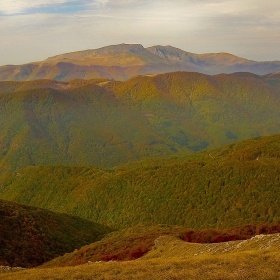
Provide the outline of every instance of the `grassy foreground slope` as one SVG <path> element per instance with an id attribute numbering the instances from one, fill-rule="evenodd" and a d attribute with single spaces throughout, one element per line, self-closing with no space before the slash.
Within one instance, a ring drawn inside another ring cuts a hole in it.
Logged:
<path id="1" fill-rule="evenodd" d="M 0 274 L 0 279 L 10 280 L 21 279 L 35 280 L 48 279 L 56 280 L 73 279 L 122 280 L 126 279 L 137 280 L 149 279 L 151 280 L 166 279 L 183 280 L 181 279 L 200 280 L 213 280 L 221 279 L 225 280 L 246 279 L 273 280 L 279 279 L 280 270 L 279 235 L 273 235 L 265 237 L 257 238 L 252 240 L 234 243 L 216 244 L 211 246 L 211 250 L 209 250 L 209 244 L 198 244 L 186 243 L 172 237 L 160 238 L 154 248 L 145 258 L 134 261 L 124 262 L 94 263 L 73 267 L 54 268 L 44 269 L 40 268 L 12 273 Z"/>
<path id="2" fill-rule="evenodd" d="M 280 134 L 275 136 L 261 137 L 251 139 L 219 149 L 182 158 L 149 159 L 120 166 L 114 169 L 106 170 L 87 167 L 65 167 L 61 166 L 29 167 L 1 178 L 0 198 L 72 214 L 116 228 L 126 228 L 140 223 L 178 225 L 190 228 L 220 228 L 224 229 L 247 224 L 280 224 L 280 206 L 279 202 L 280 192 Z"/>
<path id="3" fill-rule="evenodd" d="M 110 228 L 69 215 L 56 213 L 38 208 L 27 206 L 6 201 L 0 199 L 0 265 L 28 267 L 36 266 L 67 252 L 70 252 L 86 244 L 91 243 L 100 239 L 107 233 L 113 231 Z"/>
<path id="4" fill-rule="evenodd" d="M 117 82 L 105 80 L 75 80 L 68 83 L 44 80 L 29 82 L 0 82 L 0 167 L 0 171 L 18 170 L 28 166 L 48 165 L 57 164 L 83 166 L 110 167 L 145 157 L 157 157 L 188 154 L 203 150 L 217 148 L 221 146 L 256 136 L 270 135 L 280 133 L 280 91 L 275 80 L 276 76 L 263 77 L 247 73 L 211 76 L 195 73 L 178 72 L 153 76 L 140 76 L 124 82 Z"/>
<path id="5" fill-rule="evenodd" d="M 248 240 L 225 242 L 220 243 L 204 244 L 200 244 L 194 243 L 190 244 L 172 236 L 162 236 L 155 240 L 155 245 L 151 251 L 144 256 L 143 259 L 149 259 L 160 258 L 164 259 L 175 258 L 187 258 L 191 256 L 210 255 L 220 255 L 248 251 L 253 250 L 251 249 L 262 251 L 271 248 L 274 250 L 280 249 L 280 234 L 266 235 L 257 235 Z"/>
<path id="6" fill-rule="evenodd" d="M 102 240 L 85 246 L 75 251 L 56 258 L 48 262 L 44 263 L 42 267 L 76 266 L 90 262 L 107 261 L 121 261 L 134 260 L 144 256 L 145 259 L 155 257 L 155 253 L 164 252 L 170 256 L 175 257 L 179 250 L 169 250 L 170 246 L 165 250 L 161 250 L 164 245 L 159 249 L 153 250 L 154 245 L 159 242 L 157 240 L 163 236 L 172 236 L 181 240 L 194 243 L 209 243 L 210 248 L 216 248 L 213 252 L 219 248 L 215 243 L 249 239 L 256 235 L 263 234 L 280 233 L 280 224 L 277 225 L 249 225 L 228 229 L 218 230 L 212 229 L 194 230 L 176 226 L 161 225 L 149 226 L 138 225 L 130 228 L 114 232 L 105 236 Z M 200 246 L 193 245 L 193 248 L 201 251 L 206 246 Z M 188 250 L 182 250 L 186 257 Z M 185 241 L 179 244 L 187 244 Z M 185 247 L 191 247 L 191 245 L 185 245 Z M 159 255 L 164 258 L 163 253 Z M 231 249 L 236 249 L 236 246 Z"/>

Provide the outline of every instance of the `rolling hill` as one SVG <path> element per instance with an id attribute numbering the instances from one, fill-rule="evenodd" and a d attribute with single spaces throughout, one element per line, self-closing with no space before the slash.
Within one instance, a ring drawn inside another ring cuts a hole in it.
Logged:
<path id="1" fill-rule="evenodd" d="M 253 238 L 254 236 L 262 234 L 263 239 L 268 238 L 267 243 L 272 240 L 268 234 L 276 233 L 280 233 L 280 225 L 248 225 L 230 229 L 216 230 L 212 229 L 196 230 L 189 229 L 177 226 L 160 225 L 150 226 L 138 225 L 130 228 L 114 232 L 105 236 L 102 240 L 85 246 L 75 251 L 56 258 L 48 262 L 44 263 L 41 267 L 48 268 L 67 266 L 75 266 L 88 263 L 110 261 L 123 261 L 134 260 L 140 258 L 146 259 L 161 258 L 181 257 L 186 258 L 190 256 L 212 253 L 221 253 L 226 244 L 230 243 L 235 246 L 228 247 L 225 253 L 236 251 L 243 251 L 247 249 L 246 246 L 241 246 L 241 244 L 246 244 L 246 240 Z M 167 243 L 163 241 L 160 247 L 159 240 L 165 239 L 177 240 L 177 243 L 181 244 L 177 250 L 172 249 L 173 245 L 164 247 Z M 211 250 L 203 251 L 205 242 Z M 276 244 L 279 244 L 279 235 L 276 239 Z M 244 242 L 233 242 L 231 241 L 241 240 Z M 275 247 L 272 241 L 270 247 Z M 192 245 L 188 243 L 197 243 Z M 186 250 L 187 247 L 192 250 Z M 257 241 L 264 241 L 260 239 Z M 217 246 L 216 243 L 221 244 Z"/>
<path id="2" fill-rule="evenodd" d="M 258 137 L 222 148 L 185 157 L 148 159 L 119 166 L 113 169 L 98 169 L 90 167 L 71 167 L 57 166 L 31 167 L 3 176 L 1 180 L 0 198 L 71 214 L 115 228 L 127 228 L 139 223 L 150 224 L 162 224 L 177 225 L 195 229 L 216 228 L 224 229 L 249 224 L 279 224 L 280 207 L 279 202 L 280 135 L 276 135 L 262 138 Z"/>
<path id="3" fill-rule="evenodd" d="M 82 166 L 110 167 L 147 157 L 159 157 L 193 153 L 203 150 L 215 148 L 255 136 L 270 135 L 280 133 L 280 100 L 279 79 L 277 75 L 260 76 L 248 73 L 223 74 L 212 76 L 197 73 L 178 72 L 158 75 L 139 76 L 124 82 L 120 82 L 103 79 L 91 80 L 74 80 L 70 82 L 60 82 L 49 80 L 42 80 L 23 82 L 0 82 L 0 115 L 1 119 L 0 154 L 0 171 L 14 171 L 28 166 L 49 165 L 56 164 Z"/>
<path id="4" fill-rule="evenodd" d="M 0 199 L 0 265 L 31 267 L 37 266 L 58 256 L 87 244 L 101 239 L 106 234 L 112 231 L 110 228 L 72 216 L 65 214 L 61 214 L 37 208 L 6 201 Z"/>
<path id="5" fill-rule="evenodd" d="M 18 81 L 42 79 L 51 79 L 68 81 L 77 78 L 87 79 L 98 78 L 108 78 L 116 80 L 126 80 L 137 75 L 150 74 L 157 74 L 178 71 L 193 71 L 208 74 L 230 73 L 237 72 L 250 72 L 261 75 L 279 71 L 280 69 L 280 61 L 258 62 L 235 56 L 231 54 L 225 53 L 196 54 L 184 51 L 171 46 L 156 46 L 145 48 L 139 44 L 122 44 L 109 46 L 98 49 L 81 51 L 63 54 L 48 58 L 43 61 L 30 63 L 22 65 L 8 65 L 0 67 L 0 81 Z"/>
<path id="6" fill-rule="evenodd" d="M 198 280 L 212 280 L 221 279 L 225 280 L 244 279 L 260 279 L 258 280 L 278 279 L 280 271 L 279 266 L 280 255 L 279 252 L 279 234 L 274 235 L 262 236 L 257 236 L 247 241 L 238 241 L 215 244 L 199 244 L 187 243 L 173 237 L 169 236 L 162 237 L 156 240 L 156 244 L 151 252 L 147 254 L 144 258 L 138 260 L 123 262 L 111 262 L 89 263 L 82 265 L 73 267 L 45 268 L 39 268 L 11 273 L 4 273 L 0 274 L 0 279 L 11 280 L 39 280 L 43 279 L 64 280 L 68 279 L 109 280 L 113 279 L 120 280 L 126 279 L 137 280 L 149 279 L 153 280 L 162 279 L 170 279 L 179 280 L 183 279 Z"/>

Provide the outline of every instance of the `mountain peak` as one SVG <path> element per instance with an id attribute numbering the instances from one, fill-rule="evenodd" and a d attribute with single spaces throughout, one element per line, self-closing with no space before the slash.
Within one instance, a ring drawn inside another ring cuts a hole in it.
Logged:
<path id="1" fill-rule="evenodd" d="M 112 45 L 103 47 L 96 50 L 94 51 L 97 53 L 107 53 L 124 52 L 134 52 L 136 53 L 140 51 L 145 51 L 145 48 L 140 44 L 131 44 L 121 43 L 123 44 Z"/>
<path id="2" fill-rule="evenodd" d="M 108 55 L 115 55 L 119 53 L 123 53 L 125 54 L 130 53 L 138 55 L 143 53 L 147 55 L 148 52 L 146 50 L 141 44 L 129 44 L 121 43 L 123 44 L 111 45 L 96 49 L 90 49 L 83 51 L 72 52 L 58 55 L 57 56 L 49 57 L 49 58 L 45 60 L 45 62 L 50 63 L 62 61 L 67 62 L 71 62 L 75 61 L 76 64 L 79 60 L 79 62 L 83 60 L 85 61 L 95 56 Z"/>
<path id="3" fill-rule="evenodd" d="M 107 46 L 101 48 L 67 53 L 51 57 L 43 61 L 39 62 L 16 66 L 4 66 L 0 67 L 0 81 L 7 81 L 11 80 L 16 81 L 40 79 L 51 79 L 67 81 L 78 78 L 83 79 L 102 78 L 106 78 L 118 80 L 125 80 L 140 75 L 153 74 L 157 74 L 180 71 L 195 72 L 214 75 L 222 73 L 249 72 L 261 75 L 279 71 L 280 69 L 280 61 L 268 62 L 258 62 L 239 57 L 228 53 L 219 53 L 197 54 L 185 51 L 170 45 L 163 46 L 157 45 L 145 48 L 140 44 L 131 44 L 124 43 Z"/>
<path id="4" fill-rule="evenodd" d="M 189 54 L 189 53 L 178 48 L 174 47 L 170 45 L 165 46 L 157 45 L 147 48 L 147 49 L 150 53 L 154 54 L 166 59 L 170 59 L 172 60 L 176 58 L 176 60 L 181 59 L 185 54 L 185 56 Z"/>

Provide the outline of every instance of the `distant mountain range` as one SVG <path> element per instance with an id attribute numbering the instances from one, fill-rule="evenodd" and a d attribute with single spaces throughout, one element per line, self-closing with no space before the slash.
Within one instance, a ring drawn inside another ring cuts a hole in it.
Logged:
<path id="1" fill-rule="evenodd" d="M 40 79 L 51 79 L 67 81 L 77 78 L 87 79 L 98 78 L 107 78 L 117 80 L 126 80 L 134 76 L 149 74 L 155 74 L 179 71 L 193 71 L 208 74 L 230 73 L 237 72 L 249 72 L 261 75 L 280 71 L 280 61 L 275 61 L 259 62 L 238 57 L 231 54 L 225 53 L 193 54 L 171 46 L 156 46 L 145 48 L 139 44 L 120 44 L 93 50 L 87 50 L 63 54 L 52 57 L 40 62 L 35 62 L 22 65 L 8 65 L 0 67 L 0 81 L 20 81 Z"/>
<path id="2" fill-rule="evenodd" d="M 49 80 L 42 80 L 22 82 L 0 82 L 0 132 L 0 168 L 10 170 L 15 170 L 29 166 L 57 164 L 104 167 L 109 167 L 146 157 L 158 157 L 183 154 L 189 154 L 202 150 L 211 149 L 252 137 L 280 133 L 280 80 L 278 74 L 263 76 L 247 73 L 223 74 L 213 76 L 197 73 L 178 72 L 148 76 L 139 76 L 124 82 L 101 79 L 95 80 L 74 80 L 70 82 L 61 82 Z"/>

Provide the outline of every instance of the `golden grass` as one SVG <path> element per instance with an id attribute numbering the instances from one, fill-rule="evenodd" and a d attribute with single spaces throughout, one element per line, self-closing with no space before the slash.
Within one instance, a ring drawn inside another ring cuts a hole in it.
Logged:
<path id="1" fill-rule="evenodd" d="M 162 236 L 155 240 L 155 245 L 150 252 L 143 257 L 143 259 L 150 259 L 159 258 L 163 259 L 174 258 L 185 258 L 201 256 L 226 255 L 233 253 L 241 253 L 253 251 L 257 251 L 262 252 L 268 249 L 276 250 L 280 251 L 280 234 L 273 234 L 269 235 L 258 235 L 248 240 L 244 240 L 227 242 L 204 244 L 192 243 L 188 243 L 181 240 L 173 236 Z"/>
<path id="2" fill-rule="evenodd" d="M 73 267 L 69 267 L 49 269 L 32 269 L 19 272 L 0 274 L 0 279 L 11 280 L 45 280 L 49 279 L 58 280 L 83 280 L 87 279 L 106 280 L 123 280 L 127 279 L 136 280 L 159 280 L 163 279 L 170 280 L 195 279 L 197 280 L 208 279 L 224 280 L 229 279 L 279 279 L 280 271 L 280 253 L 267 251 L 260 253 L 256 251 L 241 254 L 235 253 L 223 256 L 206 256 L 192 257 L 185 259 L 174 258 L 166 260 L 162 259 L 146 260 L 141 260 L 126 262 L 96 263 Z"/>
<path id="3" fill-rule="evenodd" d="M 187 245 L 194 245 L 189 243 L 184 244 L 185 248 L 175 242 L 175 238 L 168 238 L 163 242 L 155 247 L 154 251 L 162 250 L 162 255 L 153 259 L 147 259 L 150 257 L 156 257 L 149 254 L 145 258 L 133 261 L 101 263 L 92 263 L 74 267 L 69 267 L 46 269 L 39 268 L 10 273 L 0 274 L 0 279 L 11 280 L 45 280 L 49 279 L 56 280 L 89 280 L 93 279 L 98 280 L 179 280 L 187 279 L 190 280 L 194 279 L 199 280 L 205 279 L 209 280 L 246 279 L 255 279 L 259 280 L 266 279 L 279 279 L 280 275 L 280 252 L 278 247 L 273 245 L 268 249 L 268 245 L 274 243 L 268 240 L 264 240 L 258 244 L 265 247 L 255 246 L 256 242 L 251 241 L 243 244 L 238 241 L 236 245 L 240 244 L 239 249 L 226 252 L 206 253 L 194 256 L 193 254 L 186 255 L 175 257 L 171 254 L 168 258 L 165 253 L 170 250 L 170 247 L 178 247 L 172 252 L 176 256 L 176 251 L 181 247 L 182 251 L 189 250 Z M 245 244 L 244 251 L 240 249 Z M 204 243 L 204 250 L 208 245 Z M 165 247 L 163 246 L 165 241 Z"/>

